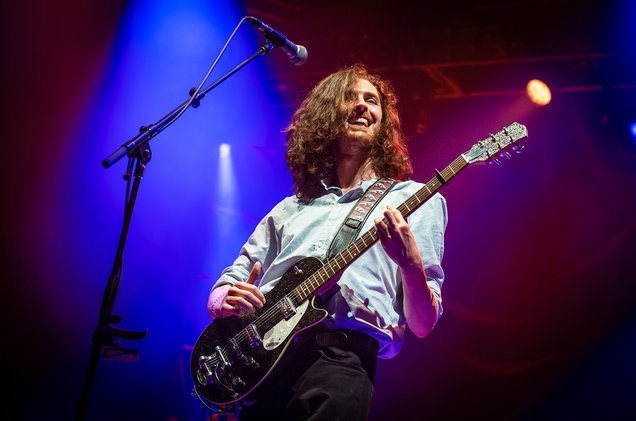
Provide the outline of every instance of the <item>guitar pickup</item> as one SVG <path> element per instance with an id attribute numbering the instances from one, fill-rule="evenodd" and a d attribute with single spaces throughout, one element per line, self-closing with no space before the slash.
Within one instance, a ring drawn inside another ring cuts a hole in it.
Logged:
<path id="1" fill-rule="evenodd" d="M 246 335 L 247 335 L 247 340 L 250 345 L 252 348 L 256 347 L 261 344 L 262 340 L 262 339 L 256 328 L 253 324 L 249 324 L 244 330 Z"/>
<path id="2" fill-rule="evenodd" d="M 279 301 L 278 306 L 285 320 L 288 320 L 296 314 L 296 308 L 295 306 L 289 297 L 285 296 L 282 300 Z"/>

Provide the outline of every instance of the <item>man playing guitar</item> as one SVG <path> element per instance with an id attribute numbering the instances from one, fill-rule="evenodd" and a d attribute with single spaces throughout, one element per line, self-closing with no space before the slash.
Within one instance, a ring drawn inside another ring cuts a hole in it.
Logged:
<path id="1" fill-rule="evenodd" d="M 375 226 L 380 242 L 372 246 L 339 274 L 338 288 L 322 291 L 323 307 L 329 314 L 328 321 L 299 332 L 275 368 L 249 397 L 250 404 L 240 411 L 240 420 L 265 419 L 365 420 L 369 411 L 377 358 L 391 358 L 400 351 L 406 324 L 417 337 L 425 337 L 433 328 L 442 312 L 441 302 L 443 238 L 447 220 L 445 199 L 437 193 L 408 217 L 408 222 L 396 207 L 424 185 L 408 180 L 411 167 L 400 126 L 393 90 L 387 82 L 357 65 L 332 74 L 319 82 L 295 113 L 287 130 L 287 163 L 293 178 L 295 195 L 285 198 L 261 221 L 242 249 L 233 265 L 225 269 L 211 291 L 208 302 L 208 312 L 213 319 L 248 316 L 267 306 L 266 294 L 277 284 L 285 272 L 303 258 L 313 256 L 324 259 L 343 221 L 366 191 L 379 178 L 389 178 L 397 181 L 371 213 L 361 232 Z"/>

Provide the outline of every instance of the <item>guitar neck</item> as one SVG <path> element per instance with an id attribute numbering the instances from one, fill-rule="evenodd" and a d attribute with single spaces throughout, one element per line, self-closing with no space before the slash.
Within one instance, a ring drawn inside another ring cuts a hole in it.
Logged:
<path id="1" fill-rule="evenodd" d="M 338 280 L 333 277 L 347 267 L 378 240 L 377 230 L 374 226 L 338 254 L 317 271 L 295 288 L 292 293 L 299 304 L 319 291 L 327 291 Z M 423 204 L 458 173 L 467 166 L 468 163 L 463 153 L 441 172 L 436 172 L 436 176 L 430 180 L 419 190 L 396 208 L 405 218 Z"/>

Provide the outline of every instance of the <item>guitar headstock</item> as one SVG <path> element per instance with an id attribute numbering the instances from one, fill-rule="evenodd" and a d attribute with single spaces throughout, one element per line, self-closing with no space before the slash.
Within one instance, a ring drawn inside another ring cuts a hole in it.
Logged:
<path id="1" fill-rule="evenodd" d="M 528 133 L 525 126 L 515 122 L 505 128 L 499 132 L 477 143 L 468 151 L 462 155 L 469 164 L 482 161 L 500 164 L 498 158 L 502 156 L 511 157 L 510 152 L 512 150 L 518 153 L 522 151 L 523 147 L 519 141 L 527 137 Z"/>

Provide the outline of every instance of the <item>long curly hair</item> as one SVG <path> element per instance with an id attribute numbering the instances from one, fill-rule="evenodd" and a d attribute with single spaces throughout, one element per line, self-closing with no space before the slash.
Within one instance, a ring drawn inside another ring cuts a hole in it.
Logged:
<path id="1" fill-rule="evenodd" d="M 355 88 L 359 79 L 365 79 L 374 85 L 380 95 L 382 118 L 379 132 L 369 152 L 372 168 L 377 176 L 405 180 L 410 178 L 412 169 L 396 106 L 397 99 L 390 84 L 376 75 L 369 74 L 363 65 L 356 64 L 328 76 L 317 84 L 294 114 L 286 136 L 287 144 L 286 161 L 294 182 L 293 188 L 297 197 L 310 200 L 319 194 L 321 180 L 333 177 L 336 166 L 337 139 L 345 133 L 345 124 L 351 111 L 349 106 L 355 98 Z"/>

